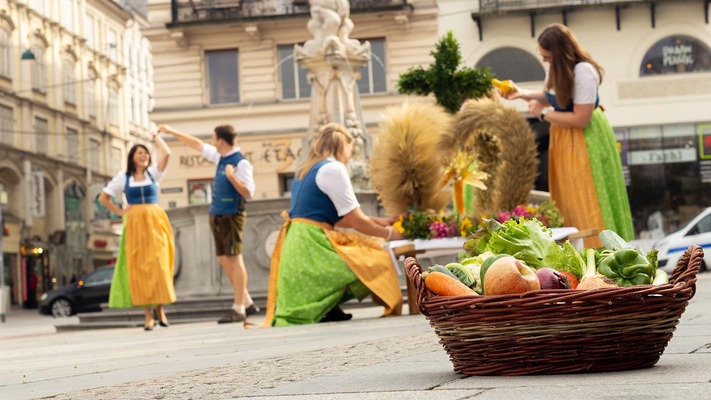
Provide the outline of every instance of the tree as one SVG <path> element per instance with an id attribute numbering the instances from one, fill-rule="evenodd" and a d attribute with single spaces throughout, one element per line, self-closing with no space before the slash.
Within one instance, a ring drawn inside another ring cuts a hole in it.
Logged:
<path id="1" fill-rule="evenodd" d="M 450 112 L 455 114 L 466 99 L 482 97 L 492 89 L 491 81 L 493 77 L 488 68 L 480 69 L 463 66 L 459 45 L 450 30 L 436 45 L 435 49 L 430 53 L 434 58 L 434 62 L 429 68 L 425 69 L 420 66 L 411 68 L 406 72 L 400 75 L 398 82 L 398 89 L 402 93 L 426 96 L 433 92 L 438 103 Z"/>

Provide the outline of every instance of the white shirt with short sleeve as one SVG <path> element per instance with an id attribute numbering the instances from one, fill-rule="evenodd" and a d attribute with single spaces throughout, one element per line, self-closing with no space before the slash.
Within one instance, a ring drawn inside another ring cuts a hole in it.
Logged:
<path id="1" fill-rule="evenodd" d="M 594 66 L 588 62 L 579 62 L 574 69 L 574 77 L 573 94 L 572 98 L 573 104 L 595 104 L 598 94 L 598 88 L 600 84 L 600 77 Z M 548 93 L 555 94 L 555 91 L 551 89 Z M 565 107 L 568 105 L 558 105 L 561 107 Z M 548 81 L 548 75 L 546 75 L 546 81 Z"/>
<path id="2" fill-rule="evenodd" d="M 333 161 L 323 165 L 318 171 L 315 179 L 317 187 L 326 194 L 333 203 L 337 211 L 339 217 L 344 216 L 360 206 L 354 192 L 347 168 L 344 164 L 338 161 L 332 156 L 327 159 Z"/>
<path id="3" fill-rule="evenodd" d="M 104 187 L 103 192 L 113 197 L 120 196 L 124 191 L 126 183 L 126 177 L 127 179 L 126 171 L 121 171 Z M 150 186 L 154 180 L 157 186 L 165 171 L 159 171 L 156 166 L 151 166 L 146 169 L 150 175 L 150 178 L 147 173 L 144 180 L 136 182 L 132 176 L 129 177 L 129 186 L 133 187 Z"/>
<path id="4" fill-rule="evenodd" d="M 246 186 L 251 196 L 254 196 L 256 189 L 255 182 L 253 176 L 253 167 L 247 158 L 243 158 L 237 165 L 235 169 L 235 177 Z M 203 143 L 202 152 L 202 156 L 207 160 L 215 164 L 219 163 L 221 156 L 216 147 L 206 143 Z M 224 156 L 228 156 L 240 151 L 239 147 Z"/>
<path id="5" fill-rule="evenodd" d="M 574 69 L 574 77 L 573 102 L 575 104 L 595 104 L 598 93 L 598 87 L 600 84 L 600 77 L 597 71 L 593 65 L 587 62 L 577 63 Z"/>

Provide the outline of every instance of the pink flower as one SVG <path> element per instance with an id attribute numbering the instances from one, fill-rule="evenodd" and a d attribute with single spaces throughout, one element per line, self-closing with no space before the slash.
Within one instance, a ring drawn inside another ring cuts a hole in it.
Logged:
<path id="1" fill-rule="evenodd" d="M 513 217 L 520 217 L 529 218 L 531 215 L 526 209 L 524 206 L 518 205 L 520 206 L 515 207 L 512 213 Z"/>
<path id="2" fill-rule="evenodd" d="M 433 222 L 429 227 L 430 233 L 432 238 L 444 238 L 448 236 L 448 234 L 449 228 L 447 224 L 442 222 Z"/>
<path id="3" fill-rule="evenodd" d="M 500 212 L 499 211 L 497 220 L 502 223 L 510 219 L 511 217 L 511 213 L 507 212 Z"/>

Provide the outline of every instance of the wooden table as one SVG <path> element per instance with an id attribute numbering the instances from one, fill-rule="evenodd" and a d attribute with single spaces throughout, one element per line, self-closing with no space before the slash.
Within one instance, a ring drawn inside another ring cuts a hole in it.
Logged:
<path id="1" fill-rule="evenodd" d="M 455 255 L 463 250 L 463 245 L 466 240 L 465 238 L 458 237 L 454 238 L 434 239 L 425 240 L 417 239 L 413 241 L 405 240 L 393 241 L 389 242 L 389 250 L 396 270 L 400 275 L 404 273 L 401 269 L 398 260 L 419 254 L 432 253 L 448 254 Z M 416 302 L 416 293 L 409 279 L 406 278 L 408 303 L 408 308 L 409 314 L 420 314 Z"/>

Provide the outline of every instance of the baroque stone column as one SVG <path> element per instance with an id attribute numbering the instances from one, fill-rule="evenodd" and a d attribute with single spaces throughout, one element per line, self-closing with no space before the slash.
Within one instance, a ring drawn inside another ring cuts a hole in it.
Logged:
<path id="1" fill-rule="evenodd" d="M 308 75 L 311 85 L 311 108 L 309 134 L 304 143 L 304 148 L 308 149 L 315 133 L 324 125 L 331 122 L 339 123 L 347 127 L 356 141 L 350 166 L 352 182 L 356 191 L 368 190 L 370 186 L 366 160 L 370 157 L 371 139 L 363 122 L 358 92 L 357 81 L 360 77 L 358 70 L 370 60 L 370 43 L 358 41 L 349 37 L 354 25 L 350 18 L 350 4 L 348 0 L 311 0 L 310 5 L 311 18 L 306 26 L 314 37 L 301 46 L 296 45 L 294 49 L 295 58 L 301 67 L 310 70 Z"/>

